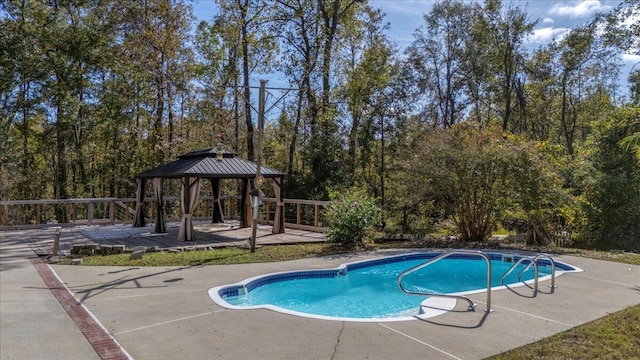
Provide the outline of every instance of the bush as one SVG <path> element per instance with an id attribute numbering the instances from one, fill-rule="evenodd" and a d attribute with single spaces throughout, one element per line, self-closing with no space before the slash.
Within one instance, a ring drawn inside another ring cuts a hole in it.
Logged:
<path id="1" fill-rule="evenodd" d="M 414 184 L 407 181 L 411 186 L 409 194 L 426 202 L 433 202 L 433 208 L 442 210 L 441 218 L 449 218 L 454 222 L 461 239 L 466 242 L 486 241 L 497 228 L 497 224 L 502 220 L 510 218 L 520 222 L 518 230 L 528 233 L 537 243 L 546 244 L 554 238 L 556 223 L 561 222 L 559 214 L 565 201 L 560 179 L 548 163 L 546 151 L 544 144 L 529 142 L 493 128 L 479 128 L 472 124 L 464 123 L 448 129 L 433 129 L 425 132 L 424 141 L 416 152 L 416 157 L 407 162 L 406 167 L 409 179 L 416 179 Z"/>
<path id="2" fill-rule="evenodd" d="M 437 207 L 444 209 L 454 222 L 463 241 L 485 241 L 495 229 L 503 209 L 507 208 L 512 190 L 512 179 L 511 174 L 515 156 L 510 142 L 506 142 L 500 132 L 477 129 L 467 123 L 448 130 L 434 129 L 426 133 L 425 141 L 419 150 L 417 159 L 410 165 L 414 173 L 413 177 L 420 180 L 425 186 L 413 189 L 416 193 L 423 192 L 423 199 L 434 200 Z"/>
<path id="3" fill-rule="evenodd" d="M 330 197 L 332 202 L 327 209 L 326 217 L 329 223 L 329 230 L 326 235 L 328 242 L 337 243 L 345 247 L 359 247 L 371 240 L 375 232 L 375 226 L 380 222 L 381 210 L 376 203 L 376 199 L 368 196 L 362 190 L 350 190 L 343 193 L 330 193 Z"/>

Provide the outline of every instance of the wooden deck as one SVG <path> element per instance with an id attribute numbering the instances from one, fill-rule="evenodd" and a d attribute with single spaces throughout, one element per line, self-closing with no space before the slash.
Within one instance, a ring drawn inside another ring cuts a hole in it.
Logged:
<path id="1" fill-rule="evenodd" d="M 212 224 L 205 221 L 194 221 L 195 241 L 178 241 L 179 223 L 167 223 L 167 233 L 155 234 L 153 225 L 135 229 L 131 224 L 85 226 L 67 227 L 63 228 L 60 237 L 60 249 L 64 255 L 69 254 L 74 245 L 87 245 L 94 244 L 102 247 L 106 246 L 121 245 L 128 249 L 140 246 L 147 247 L 155 247 L 159 250 L 182 250 L 203 249 L 221 247 L 237 247 L 248 246 L 252 228 L 240 228 L 237 222 L 221 224 Z M 286 233 L 278 234 L 271 234 L 271 226 L 259 225 L 256 236 L 256 246 L 267 245 L 324 242 L 325 238 L 323 233 L 292 229 L 286 229 Z M 52 254 L 55 229 L 50 228 L 20 231 L 16 233 L 23 233 L 25 242 L 39 255 L 43 256 Z"/>

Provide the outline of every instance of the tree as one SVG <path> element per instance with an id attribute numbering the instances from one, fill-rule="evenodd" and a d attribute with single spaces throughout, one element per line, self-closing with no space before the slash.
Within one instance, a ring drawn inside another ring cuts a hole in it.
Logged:
<path id="1" fill-rule="evenodd" d="M 564 183 L 562 178 L 554 168 L 563 165 L 556 157 L 562 158 L 560 146 L 539 141 L 529 142 L 520 139 L 513 135 L 509 135 L 508 143 L 514 155 L 514 160 L 510 168 L 512 189 L 511 199 L 513 203 L 510 207 L 513 212 L 504 219 L 503 223 L 520 220 L 525 222 L 528 236 L 527 241 L 528 245 L 547 245 L 557 240 L 566 240 L 569 236 L 569 228 L 566 224 L 566 214 L 570 199 L 567 189 L 563 187 Z M 518 215 L 523 217 L 518 219 Z"/>
<path id="2" fill-rule="evenodd" d="M 239 77 L 238 60 L 238 32 L 235 28 L 225 27 L 222 18 L 217 18 L 213 25 L 203 21 L 198 24 L 195 37 L 195 49 L 200 60 L 195 67 L 195 72 L 199 87 L 198 91 L 199 95 L 196 106 L 198 122 L 209 122 L 210 130 L 206 134 L 212 139 L 216 138 L 218 133 L 224 133 L 233 128 L 233 136 L 229 136 L 237 147 L 239 140 L 238 108 L 239 96 L 238 81 Z M 233 150 L 238 151 L 238 147 Z"/>
<path id="3" fill-rule="evenodd" d="M 291 108 L 290 118 L 292 123 L 290 136 L 288 140 L 287 167 L 287 179 L 289 183 L 298 176 L 294 176 L 296 150 L 304 140 L 300 141 L 300 135 L 309 134 L 317 122 L 319 105 L 317 101 L 317 90 L 314 85 L 318 75 L 318 66 L 321 42 L 320 33 L 321 27 L 315 2 L 311 1 L 283 0 L 278 0 L 274 12 L 274 24 L 279 30 L 281 47 L 284 51 L 280 53 L 279 69 L 288 76 L 290 82 L 297 90 L 296 103 Z M 304 127 L 309 127 L 309 131 L 304 131 Z"/>
<path id="4" fill-rule="evenodd" d="M 513 147 L 496 130 L 479 130 L 468 124 L 460 124 L 449 130 L 433 129 L 424 134 L 424 139 L 417 150 L 417 156 L 420 160 L 411 165 L 415 168 L 414 176 L 427 183 L 428 193 L 422 192 L 425 199 L 434 199 L 436 208 L 441 206 L 453 220 L 463 241 L 485 241 L 495 229 L 513 191 L 513 186 L 511 173 L 516 154 Z"/>
<path id="5" fill-rule="evenodd" d="M 620 141 L 630 134 L 638 131 L 637 109 L 623 108 L 611 112 L 606 116 L 592 123 L 590 135 L 583 151 L 578 155 L 583 164 L 579 174 L 579 185 L 583 192 L 579 197 L 586 221 L 581 228 L 582 238 L 586 240 L 586 245 L 602 249 L 640 250 L 640 244 L 640 186 L 640 168 L 632 153 L 619 146 Z"/>
<path id="6" fill-rule="evenodd" d="M 375 193 L 379 187 L 375 185 L 377 180 L 378 169 L 371 166 L 374 160 L 373 156 L 376 146 L 374 141 L 377 134 L 381 132 L 380 126 L 391 104 L 390 93 L 390 86 L 396 71 L 393 61 L 393 49 L 383 32 L 387 27 L 382 21 L 382 14 L 378 11 L 365 7 L 357 20 L 349 25 L 350 36 L 346 39 L 348 55 L 344 64 L 344 76 L 338 97 L 344 104 L 342 113 L 349 114 L 350 121 L 345 121 L 347 136 L 347 152 L 346 163 L 348 180 L 351 186 L 355 185 L 356 170 L 359 166 L 359 177 L 365 181 Z"/>
<path id="7" fill-rule="evenodd" d="M 526 13 L 512 4 L 505 10 L 502 10 L 502 0 L 486 0 L 480 19 L 479 29 L 481 33 L 485 33 L 488 38 L 487 44 L 492 51 L 487 51 L 485 55 L 489 58 L 488 64 L 493 78 L 495 99 L 493 103 L 502 123 L 502 130 L 506 131 L 512 121 L 516 103 L 522 109 L 525 105 L 523 94 L 524 88 L 524 80 L 523 67 L 526 56 L 524 48 L 525 37 L 531 33 L 537 22 L 529 21 Z"/>
<path id="8" fill-rule="evenodd" d="M 39 198 L 47 195 L 39 179 L 43 180 L 42 171 L 38 164 L 36 134 L 42 130 L 43 115 L 44 109 L 41 104 L 43 100 L 43 84 L 46 77 L 44 58 L 37 45 L 38 23 L 32 20 L 42 17 L 45 10 L 43 6 L 34 5 L 30 6 L 22 1 L 7 1 L 2 3 L 0 10 L 2 15 L 0 26 L 0 37 L 4 40 L 1 52 L 0 64 L 0 123 L 0 180 L 3 185 L 0 189 L 0 198 L 16 198 L 20 199 Z M 19 142 L 19 149 L 11 145 Z M 15 167 L 9 170 L 9 166 Z"/>
<path id="9" fill-rule="evenodd" d="M 573 29 L 561 42 L 550 46 L 555 55 L 556 75 L 558 90 L 560 94 L 559 105 L 559 132 L 563 139 L 568 154 L 573 155 L 575 151 L 574 147 L 576 140 L 583 140 L 587 133 L 587 119 L 583 116 L 584 100 L 588 98 L 593 98 L 595 94 L 601 92 L 606 89 L 610 79 L 616 77 L 618 73 L 618 67 L 614 59 L 615 55 L 596 35 L 595 28 L 597 24 L 593 22 L 586 26 Z"/>
<path id="10" fill-rule="evenodd" d="M 415 96 L 417 102 L 422 108 L 420 112 L 426 122 L 434 126 L 448 128 L 463 120 L 469 101 L 465 88 L 466 83 L 464 69 L 468 54 L 465 48 L 466 39 L 474 24 L 468 21 L 472 16 L 472 6 L 456 0 L 447 2 L 436 3 L 429 14 L 424 15 L 425 25 L 417 30 L 415 34 L 416 39 L 407 49 L 407 66 L 409 70 L 408 77 L 414 78 Z"/>
<path id="11" fill-rule="evenodd" d="M 154 165 L 166 160 L 169 156 L 175 139 L 175 126 L 181 114 L 177 114 L 179 97 L 187 88 L 190 78 L 188 71 L 193 60 L 191 50 L 185 46 L 190 40 L 189 21 L 192 17 L 190 8 L 180 1 L 170 0 L 154 0 L 140 3 L 127 7 L 129 14 L 125 19 L 127 28 L 123 36 L 122 55 L 132 59 L 132 70 L 143 76 L 135 78 L 141 81 L 135 85 L 139 91 L 138 96 L 149 96 L 149 98 L 139 98 L 142 102 L 140 110 L 148 114 L 150 122 L 148 152 L 154 159 Z"/>
<path id="12" fill-rule="evenodd" d="M 236 85 L 242 85 L 242 110 L 244 117 L 244 128 L 246 132 L 246 143 L 247 159 L 254 160 L 254 126 L 252 118 L 252 101 L 251 88 L 257 86 L 251 83 L 251 76 L 258 70 L 267 70 L 271 65 L 275 43 L 275 37 L 267 32 L 268 24 L 271 20 L 268 13 L 269 4 L 261 1 L 247 0 L 218 0 L 218 4 L 220 11 L 215 20 L 218 32 L 223 40 L 227 42 L 225 46 L 233 53 L 233 62 L 228 65 L 238 66 L 240 80 Z"/>
<path id="13" fill-rule="evenodd" d="M 617 47 L 626 53 L 638 55 L 640 52 L 640 25 L 637 20 L 640 15 L 640 0 L 624 0 L 617 7 L 605 16 L 597 16 L 596 21 L 601 22 L 605 29 L 602 33 L 607 44 Z"/>

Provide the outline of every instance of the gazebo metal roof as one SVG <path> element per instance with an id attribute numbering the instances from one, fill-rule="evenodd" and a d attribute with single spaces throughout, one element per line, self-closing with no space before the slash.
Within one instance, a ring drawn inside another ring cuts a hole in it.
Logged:
<path id="1" fill-rule="evenodd" d="M 243 188 L 241 212 L 241 222 L 243 227 L 251 223 L 252 204 L 250 199 L 253 195 L 250 190 L 249 181 L 257 176 L 257 164 L 245 159 L 238 157 L 235 153 L 223 150 L 219 147 L 193 151 L 182 155 L 176 160 L 136 175 L 137 181 L 135 227 L 145 226 L 144 212 L 145 184 L 148 179 L 153 179 L 156 202 L 156 232 L 166 232 L 165 220 L 163 212 L 162 183 L 162 178 L 174 178 L 181 179 L 182 184 L 181 199 L 182 216 L 179 235 L 179 240 L 193 240 L 194 236 L 191 215 L 198 199 L 200 188 L 200 179 L 205 178 L 211 181 L 214 201 L 212 222 L 223 222 L 224 218 L 221 203 L 221 179 L 243 179 Z M 285 174 L 273 169 L 260 166 L 260 178 L 272 178 L 275 196 L 277 200 L 275 215 L 273 222 L 273 233 L 279 233 L 284 232 L 284 216 L 281 186 Z"/>
<path id="2" fill-rule="evenodd" d="M 206 178 L 255 178 L 256 175 L 257 165 L 251 161 L 238 157 L 235 153 L 224 150 L 222 152 L 222 160 L 217 160 L 217 148 L 212 148 L 208 149 L 198 150 L 181 155 L 177 160 L 157 167 L 139 174 L 135 177 L 142 178 L 180 178 L 187 176 Z M 261 166 L 261 175 L 265 178 L 273 178 L 282 177 L 286 174 L 267 167 Z"/>

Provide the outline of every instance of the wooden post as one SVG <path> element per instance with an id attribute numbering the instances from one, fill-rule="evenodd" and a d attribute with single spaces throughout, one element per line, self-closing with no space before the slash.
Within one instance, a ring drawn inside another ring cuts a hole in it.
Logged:
<path id="1" fill-rule="evenodd" d="M 111 224 L 114 224 L 115 222 L 115 203 L 113 200 L 109 202 L 109 219 Z"/>
<path id="2" fill-rule="evenodd" d="M 314 207 L 314 226 L 317 227 L 318 227 L 319 223 L 319 205 L 316 204 Z"/>
<path id="3" fill-rule="evenodd" d="M 3 221 L 0 221 L 0 224 L 5 225 L 7 225 L 9 222 L 9 212 L 8 205 L 5 205 L 1 208 L 5 210 L 4 211 L 0 211 L 0 219 Z"/>
<path id="4" fill-rule="evenodd" d="M 296 224 L 299 225 L 301 224 L 301 204 L 299 203 L 297 204 L 296 205 Z"/>
<path id="5" fill-rule="evenodd" d="M 59 256 L 59 241 L 61 229 L 61 227 L 54 227 L 55 231 L 54 238 L 52 255 L 55 256 Z"/>
<path id="6" fill-rule="evenodd" d="M 90 225 L 91 224 L 93 223 L 94 211 L 94 204 L 93 202 L 89 202 L 87 205 L 87 221 Z"/>
<path id="7" fill-rule="evenodd" d="M 266 222 L 268 223 L 270 219 L 270 202 L 266 202 L 266 200 L 264 204 Z"/>

